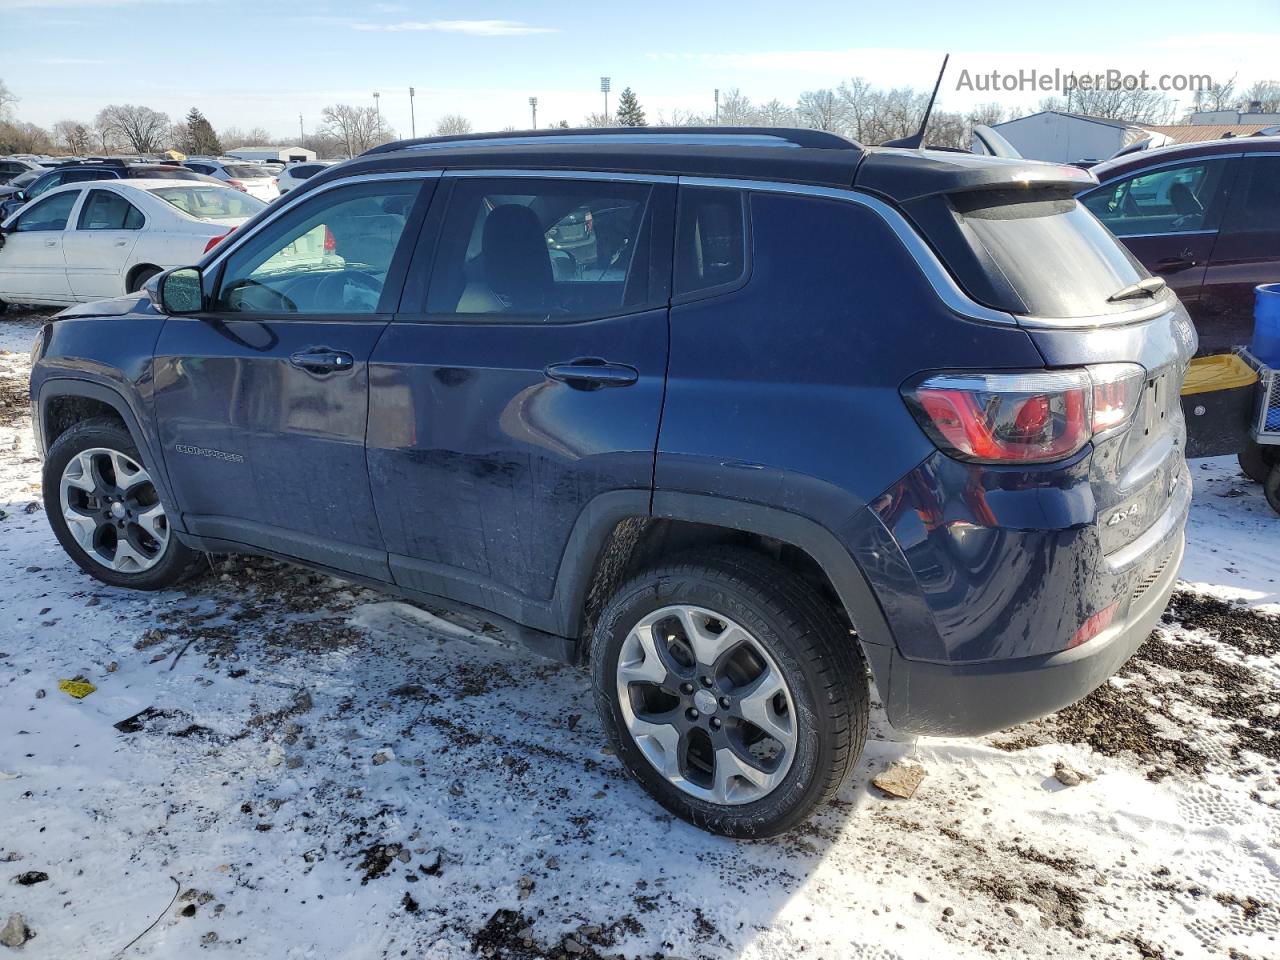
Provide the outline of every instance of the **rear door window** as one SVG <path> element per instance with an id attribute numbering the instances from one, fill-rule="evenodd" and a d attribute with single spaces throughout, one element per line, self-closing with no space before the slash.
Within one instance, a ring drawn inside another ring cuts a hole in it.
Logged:
<path id="1" fill-rule="evenodd" d="M 674 293 L 677 298 L 684 299 L 711 295 L 734 287 L 745 277 L 747 269 L 747 218 L 744 192 L 728 188 L 682 187 L 679 193 L 674 275 Z"/>
<path id="2" fill-rule="evenodd" d="M 525 178 L 498 180 L 462 178 L 454 183 L 440 235 L 427 298 L 427 313 L 477 320 L 577 320 L 609 316 L 647 307 L 667 295 L 651 285 L 649 220 L 653 186 L 644 183 Z"/>
<path id="3" fill-rule="evenodd" d="M 96 189 L 90 192 L 82 208 L 78 221 L 78 228 L 82 230 L 132 230 L 141 229 L 145 221 L 141 212 L 120 195 L 106 190 Z"/>
<path id="4" fill-rule="evenodd" d="M 1215 228 L 1221 183 L 1227 161 L 1222 157 L 1162 167 L 1105 184 L 1085 196 L 1084 202 L 1091 212 L 1118 236 L 1140 236 L 1198 231 Z"/>

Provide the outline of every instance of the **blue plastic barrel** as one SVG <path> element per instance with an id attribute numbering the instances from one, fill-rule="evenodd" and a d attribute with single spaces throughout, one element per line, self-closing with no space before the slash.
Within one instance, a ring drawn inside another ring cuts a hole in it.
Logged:
<path id="1" fill-rule="evenodd" d="M 1254 356 L 1272 369 L 1280 369 L 1280 283 L 1257 285 L 1256 290 L 1254 331 L 1251 350 Z"/>

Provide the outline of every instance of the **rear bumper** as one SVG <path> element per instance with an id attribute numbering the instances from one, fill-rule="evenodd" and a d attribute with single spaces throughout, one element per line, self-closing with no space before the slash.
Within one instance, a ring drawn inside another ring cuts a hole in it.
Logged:
<path id="1" fill-rule="evenodd" d="M 1167 558 L 1154 581 L 1132 601 L 1123 620 L 1078 648 L 1045 655 L 963 664 L 950 664 L 906 659 L 892 649 L 876 669 L 878 682 L 887 673 L 887 684 L 879 683 L 889 720 L 897 730 L 910 734 L 942 736 L 977 736 L 1049 714 L 1086 696 L 1113 675 L 1143 643 L 1159 621 L 1175 583 L 1185 546 L 1182 511 L 1172 531 L 1159 552 Z"/>

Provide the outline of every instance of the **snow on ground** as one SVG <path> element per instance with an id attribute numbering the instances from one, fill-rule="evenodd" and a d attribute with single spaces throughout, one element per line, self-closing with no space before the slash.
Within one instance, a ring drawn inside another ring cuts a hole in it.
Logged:
<path id="1" fill-rule="evenodd" d="M 1 322 L 0 401 L 0 751 L 0 924 L 19 911 L 36 935 L 14 957 L 89 958 L 125 957 L 330 958 L 424 957 L 843 958 L 1280 956 L 1280 621 L 1260 611 L 1277 602 L 1280 521 L 1228 460 L 1199 464 L 1184 583 L 1165 622 L 1118 679 L 1059 715 L 981 740 L 896 740 L 878 716 L 864 758 L 839 797 L 803 828 L 775 841 L 743 843 L 714 838 L 671 818 L 627 779 L 605 748 L 585 673 L 532 657 L 484 625 L 433 614 L 336 580 L 262 560 L 226 560 L 181 590 L 151 596 L 106 588 L 77 572 L 46 527 L 25 393 L 28 345 L 38 320 L 18 317 Z M 893 800 L 869 784 L 874 773 L 905 756 L 929 772 L 913 800 Z M 58 681 L 81 676 L 98 689 L 80 702 L 59 691 Z M 1070 789 L 1053 777 L 1060 761 L 1088 777 Z"/>

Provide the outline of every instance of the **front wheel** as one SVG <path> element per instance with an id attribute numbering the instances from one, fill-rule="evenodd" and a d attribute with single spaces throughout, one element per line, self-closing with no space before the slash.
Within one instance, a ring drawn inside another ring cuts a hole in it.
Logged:
<path id="1" fill-rule="evenodd" d="M 183 580 L 192 570 L 199 555 L 179 542 L 171 532 L 169 520 L 155 485 L 127 428 L 112 419 L 91 419 L 72 426 L 53 443 L 45 460 L 43 482 L 45 506 L 51 527 L 61 546 L 83 571 L 112 586 L 149 590 L 165 589 Z"/>
<path id="2" fill-rule="evenodd" d="M 784 568 L 752 553 L 722 548 L 643 573 L 620 588 L 601 615 L 592 640 L 592 674 L 597 707 L 619 757 L 629 773 L 671 812 L 706 830 L 733 838 L 762 838 L 789 830 L 834 795 L 860 754 L 866 738 L 869 708 L 866 669 L 857 640 L 816 589 Z"/>
<path id="3" fill-rule="evenodd" d="M 1265 446 L 1254 441 L 1248 441 L 1244 449 L 1238 453 L 1238 463 L 1245 476 L 1257 483 L 1265 484 L 1273 467 L 1280 462 L 1280 447 L 1272 446 Z"/>

